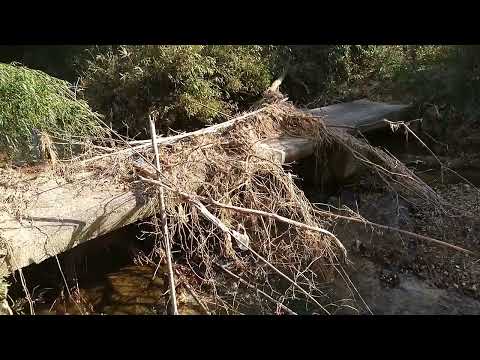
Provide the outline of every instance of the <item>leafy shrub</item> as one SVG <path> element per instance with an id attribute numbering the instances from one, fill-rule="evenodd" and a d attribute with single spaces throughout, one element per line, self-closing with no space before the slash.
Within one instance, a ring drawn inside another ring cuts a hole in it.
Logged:
<path id="1" fill-rule="evenodd" d="M 460 46 L 453 49 L 449 58 L 449 65 L 451 70 L 447 79 L 448 83 L 446 87 L 450 92 L 449 97 L 457 108 L 463 110 L 464 114 L 468 120 L 479 120 L 480 110 L 480 46 Z"/>
<path id="2" fill-rule="evenodd" d="M 187 130 L 217 121 L 224 114 L 243 109 L 255 100 L 287 64 L 288 72 L 281 89 L 292 100 L 299 105 L 321 106 L 340 101 L 349 101 L 364 97 L 374 100 L 410 102 L 421 104 L 449 104 L 449 108 L 462 112 L 469 118 L 476 118 L 479 107 L 479 78 L 478 61 L 480 57 L 478 47 L 472 46 L 406 45 L 304 45 L 282 46 L 238 46 L 209 45 L 205 46 L 126 46 L 94 48 L 82 68 L 83 81 L 86 97 L 93 106 L 106 115 L 112 126 L 133 136 L 143 129 L 148 112 L 154 109 L 160 111 L 162 121 L 160 126 L 164 132 L 169 128 Z"/>
<path id="3" fill-rule="evenodd" d="M 75 93 L 67 82 L 50 76 L 40 71 L 30 69 L 20 66 L 0 63 L 0 149 L 10 155 L 28 154 L 28 150 L 32 145 L 32 133 L 34 129 L 52 134 L 87 136 L 100 132 L 101 128 L 97 120 L 97 116 L 89 107 L 85 101 L 77 99 Z"/>
<path id="4" fill-rule="evenodd" d="M 438 119 L 446 123 L 452 121 L 452 114 L 457 114 L 464 120 L 476 119 L 480 113 L 479 99 L 480 91 L 480 46 L 399 46 L 395 47 L 377 46 L 373 55 L 381 65 L 376 65 L 378 84 L 377 94 L 383 95 L 389 93 L 401 100 L 414 102 L 424 107 L 434 105 L 443 110 L 443 115 Z M 385 48 L 395 48 L 395 54 L 389 53 Z"/>
<path id="5" fill-rule="evenodd" d="M 350 68 L 352 72 L 348 78 L 348 92 L 353 93 L 363 85 L 364 89 L 356 93 L 357 97 L 368 97 L 381 100 L 393 100 L 416 103 L 423 109 L 434 106 L 438 111 L 437 120 L 442 122 L 442 127 L 453 125 L 455 121 L 461 119 L 462 121 L 477 120 L 480 114 L 480 46 L 466 46 L 411 45 L 407 46 L 367 46 L 357 47 L 359 55 L 354 59 L 350 58 L 351 62 Z"/>
<path id="6" fill-rule="evenodd" d="M 221 45 L 167 46 L 152 45 L 140 46 L 97 47 L 89 50 L 86 58 L 80 68 L 85 97 L 94 108 L 106 115 L 106 120 L 113 127 L 131 136 L 135 136 L 140 132 L 145 131 L 146 119 L 150 111 L 159 111 L 161 122 L 159 126 L 164 132 L 169 128 L 186 130 L 214 122 L 224 115 L 240 109 L 257 97 L 268 87 L 272 79 L 272 50 L 261 46 L 231 46 Z"/>
<path id="7" fill-rule="evenodd" d="M 323 105 L 336 101 L 346 101 L 365 96 L 370 97 L 400 94 L 405 95 L 405 91 L 411 91 L 414 86 L 418 86 L 417 79 L 421 79 L 427 70 L 433 70 L 437 64 L 445 64 L 446 60 L 451 52 L 448 47 L 442 46 L 346 45 L 323 45 L 303 46 L 292 46 L 290 61 L 292 63 L 286 85 L 289 89 L 288 94 L 297 101 L 305 103 L 316 100 L 317 105 Z M 303 86 L 295 86 L 295 83 Z"/>

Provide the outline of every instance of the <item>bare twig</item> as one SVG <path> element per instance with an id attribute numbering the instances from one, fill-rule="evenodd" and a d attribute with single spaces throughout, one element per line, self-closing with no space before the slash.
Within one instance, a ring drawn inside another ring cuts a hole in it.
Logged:
<path id="1" fill-rule="evenodd" d="M 315 298 L 288 276 L 282 272 L 257 252 L 251 248 L 245 239 L 247 236 L 229 228 L 219 219 L 209 211 L 199 200 L 195 199 L 200 197 L 179 192 L 173 189 L 169 188 L 173 191 L 184 196 L 189 201 L 209 220 L 216 225 L 227 234 L 233 237 L 253 254 L 267 265 L 273 270 L 288 281 L 321 308 L 326 314 L 331 315 Z M 319 228 L 309 226 L 277 215 L 255 210 L 241 208 L 239 207 L 231 207 L 227 205 L 215 202 L 217 206 L 222 205 L 222 207 L 233 209 L 241 212 L 256 213 L 256 212 L 276 218 L 276 216 L 292 224 L 298 224 L 302 226 L 307 226 L 309 229 L 324 232 L 332 234 L 327 231 Z M 146 181 L 158 185 L 163 186 L 161 182 L 143 178 Z M 201 198 L 207 200 L 209 199 L 203 198 Z"/>
<path id="2" fill-rule="evenodd" d="M 60 273 L 64 282 L 65 288 L 69 297 L 69 300 L 73 302 L 76 306 L 80 313 L 83 314 L 84 311 L 82 310 L 73 297 L 69 288 L 69 286 L 63 271 L 61 265 L 61 264 L 57 255 L 53 256 L 55 257 Z"/>
<path id="3" fill-rule="evenodd" d="M 19 267 L 17 263 L 16 259 L 13 255 L 10 257 L 13 262 L 18 270 L 19 275 L 22 286 L 24 292 L 30 308 L 30 313 L 31 315 L 35 315 L 34 304 L 32 298 L 28 289 L 24 275 L 21 267 Z M 11 248 L 7 243 L 8 252 L 11 252 Z"/>
<path id="4" fill-rule="evenodd" d="M 291 315 L 296 315 L 298 314 L 283 304 L 276 300 L 266 293 L 259 289 L 253 285 L 252 285 L 237 275 L 230 271 L 224 266 L 222 266 L 216 263 L 214 263 L 214 264 L 225 272 L 239 281 L 243 284 L 261 294 L 267 298 L 269 300 L 277 305 Z"/>
<path id="5" fill-rule="evenodd" d="M 236 236 L 236 232 L 227 228 L 221 221 L 212 214 L 203 206 L 203 215 L 209 214 L 207 218 L 212 221 L 215 217 L 214 223 L 219 226 L 221 230 L 225 231 L 235 237 L 237 241 L 243 245 L 246 248 L 253 254 L 267 265 L 273 270 L 292 284 L 296 288 L 304 294 L 323 310 L 326 314 L 330 315 L 330 313 L 309 293 L 295 281 L 281 271 L 270 262 L 253 249 L 245 242 L 243 237 Z M 197 204 L 201 204 L 198 201 Z"/>
<path id="6" fill-rule="evenodd" d="M 425 135 L 431 140 L 437 144 L 442 146 L 446 148 L 448 150 L 449 147 L 448 144 L 446 144 L 437 140 L 433 137 L 427 132 L 424 130 L 422 130 L 422 133 Z"/>
<path id="7" fill-rule="evenodd" d="M 284 217 L 277 214 L 254 209 L 245 208 L 221 203 L 212 199 L 196 195 L 189 194 L 175 190 L 175 189 L 165 186 L 170 190 L 190 200 L 197 199 L 215 206 L 235 211 L 240 213 L 253 214 L 274 219 L 278 221 L 292 225 L 303 229 L 321 233 L 327 235 L 334 240 L 334 241 L 341 250 L 345 259 L 347 256 L 347 250 L 337 237 L 329 231 L 318 227 L 309 225 Z M 161 182 L 139 176 L 142 181 L 157 185 L 162 185 Z"/>
<path id="8" fill-rule="evenodd" d="M 166 214 L 165 208 L 164 193 L 163 187 L 161 184 L 159 187 L 159 195 L 161 218 L 163 234 L 165 246 L 169 279 L 170 294 L 171 300 L 172 311 L 173 315 L 178 315 L 175 287 L 174 272 L 173 274 L 172 259 L 169 237 Z M 160 165 L 159 156 L 155 126 L 155 120 L 151 114 L 149 117 L 150 128 L 152 139 L 152 145 L 154 150 L 157 175 L 158 179 L 160 179 Z M 157 272 L 160 264 L 159 262 L 153 276 L 154 279 Z"/>
<path id="9" fill-rule="evenodd" d="M 230 128 L 238 122 L 245 119 L 253 116 L 266 110 L 269 106 L 266 106 L 259 109 L 233 118 L 227 121 L 215 125 L 191 132 L 168 137 L 156 136 L 157 145 L 171 144 L 176 142 L 185 138 L 190 138 L 198 136 L 222 131 Z M 142 140 L 138 141 L 135 141 L 134 144 L 141 144 L 136 146 L 130 147 L 117 151 L 106 154 L 99 155 L 82 161 L 81 163 L 89 163 L 104 158 L 117 155 L 126 154 L 130 154 L 137 150 L 149 148 L 152 144 L 151 140 Z M 284 98 L 281 102 L 287 101 Z"/>
<path id="10" fill-rule="evenodd" d="M 450 168 L 443 164 L 443 163 L 440 159 L 415 133 L 409 128 L 407 124 L 403 123 L 400 122 L 399 124 L 403 125 L 405 129 L 417 139 L 420 143 L 423 146 L 432 154 L 439 164 L 440 165 L 441 177 L 441 181 L 443 184 L 443 174 L 444 170 L 446 170 L 454 174 L 474 188 L 476 190 L 480 193 L 480 189 L 467 179 L 461 175 L 456 171 Z"/>
<path id="11" fill-rule="evenodd" d="M 443 164 L 436 154 L 413 132 L 405 122 L 392 122 L 385 119 L 384 121 L 389 124 L 392 128 L 397 127 L 401 125 L 402 126 L 406 129 L 408 133 L 412 134 L 422 145 L 423 146 L 432 154 L 442 167 L 442 184 L 443 182 Z"/>
<path id="12" fill-rule="evenodd" d="M 25 277 L 24 277 L 22 269 L 21 268 L 18 270 L 22 286 L 25 293 L 25 295 L 29 304 L 30 309 L 30 313 L 31 315 L 35 315 L 33 300 L 32 299 L 26 283 Z"/>
<path id="13" fill-rule="evenodd" d="M 206 315 L 211 315 L 211 314 L 208 308 L 198 296 L 192 286 L 185 280 L 183 283 L 187 289 L 194 298 L 196 301 L 202 308 Z M 180 275 L 177 269 L 175 269 L 177 276 L 181 276 Z"/>
<path id="14" fill-rule="evenodd" d="M 479 255 L 472 251 L 443 241 L 426 236 L 418 234 L 408 231 L 372 222 L 363 218 L 357 218 L 340 215 L 320 210 L 315 210 L 316 213 L 320 213 L 329 216 L 353 222 L 356 222 L 368 225 L 386 230 L 393 231 L 404 234 L 417 239 L 438 244 L 470 255 L 479 256 Z"/>

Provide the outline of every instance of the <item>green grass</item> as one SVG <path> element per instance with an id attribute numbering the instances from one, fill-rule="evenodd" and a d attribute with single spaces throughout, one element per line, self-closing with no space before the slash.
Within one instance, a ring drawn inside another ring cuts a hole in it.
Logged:
<path id="1" fill-rule="evenodd" d="M 6 64 L 0 63 L 0 150 L 11 157 L 22 156 L 27 158 L 32 144 L 32 130 L 36 129 L 54 135 L 60 135 L 67 138 L 71 135 L 84 136 L 99 134 L 101 129 L 97 114 L 93 112 L 85 101 L 77 99 L 74 91 L 68 82 L 52 77 L 43 72 L 26 68 L 15 64 Z"/>

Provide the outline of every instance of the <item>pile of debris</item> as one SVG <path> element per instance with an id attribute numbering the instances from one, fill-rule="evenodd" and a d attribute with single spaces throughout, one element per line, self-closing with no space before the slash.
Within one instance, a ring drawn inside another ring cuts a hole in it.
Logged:
<path id="1" fill-rule="evenodd" d="M 64 178 L 76 174 L 90 174 L 81 183 L 105 181 L 111 187 L 120 186 L 142 197 L 142 216 L 152 224 L 158 244 L 147 260 L 159 265 L 166 263 L 170 274 L 172 309 L 175 313 L 175 263 L 188 266 L 198 281 L 189 284 L 200 297 L 215 298 L 223 307 L 248 312 L 253 304 L 267 313 L 297 313 L 301 311 L 332 314 L 341 306 L 341 299 L 330 298 L 325 291 L 325 286 L 339 276 L 349 281 L 344 266 L 348 258 L 346 249 L 332 231 L 339 217 L 332 211 L 321 210 L 311 203 L 295 183 L 294 175 L 283 167 L 285 159 L 274 150 L 264 146 L 265 142 L 286 137 L 306 139 L 313 145 L 318 173 L 328 175 L 333 154 L 343 151 L 348 153 L 370 173 L 372 180 L 418 207 L 442 209 L 448 205 L 428 186 L 392 155 L 371 146 L 363 139 L 352 135 L 344 129 L 326 124 L 321 117 L 298 109 L 283 99 L 220 124 L 194 132 L 159 138 L 155 133 L 155 114 L 151 115 L 152 140 L 131 141 L 113 132 L 103 143 L 84 141 L 84 152 L 73 160 L 56 162 L 51 171 Z M 251 292 L 243 294 L 222 290 L 227 277 L 244 284 Z M 374 226 L 355 213 L 351 220 Z M 2 199 L 2 206 L 9 212 L 8 206 L 16 201 Z M 66 183 L 77 181 L 74 176 Z M 391 124 L 396 127 L 408 124 Z"/>

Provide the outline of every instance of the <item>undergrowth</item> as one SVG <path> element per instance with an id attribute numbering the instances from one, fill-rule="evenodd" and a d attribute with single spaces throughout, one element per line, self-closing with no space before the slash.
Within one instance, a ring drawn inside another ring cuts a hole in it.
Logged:
<path id="1" fill-rule="evenodd" d="M 28 157 L 32 154 L 31 150 L 35 143 L 33 132 L 37 131 L 64 138 L 75 136 L 99 135 L 102 131 L 98 119 L 98 114 L 94 113 L 85 101 L 77 98 L 75 90 L 65 81 L 50 76 L 42 72 L 13 64 L 0 64 L 0 150 L 11 157 Z"/>
<path id="2" fill-rule="evenodd" d="M 127 46 L 95 47 L 87 50 L 78 62 L 78 66 L 85 97 L 95 110 L 102 112 L 106 117 L 106 122 L 116 130 L 130 137 L 135 137 L 139 135 L 148 136 L 147 117 L 152 110 L 159 113 L 158 129 L 165 133 L 171 128 L 177 130 L 184 130 L 196 128 L 213 123 L 237 111 L 260 96 L 272 80 L 270 52 L 261 46 L 199 45 L 143 45 L 141 46 Z"/>

